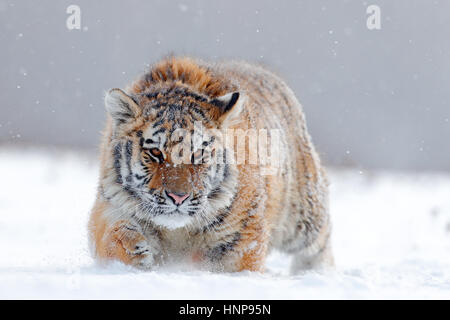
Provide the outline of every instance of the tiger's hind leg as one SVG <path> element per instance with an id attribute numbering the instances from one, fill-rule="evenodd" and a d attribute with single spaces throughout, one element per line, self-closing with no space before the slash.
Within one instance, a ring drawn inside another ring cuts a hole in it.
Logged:
<path id="1" fill-rule="evenodd" d="M 291 273 L 296 274 L 310 270 L 323 271 L 334 267 L 334 261 L 331 244 L 331 227 L 328 216 L 325 216 L 320 219 L 316 219 L 315 223 L 311 223 L 311 219 L 305 219 L 303 215 L 294 215 L 295 220 L 286 221 L 284 227 L 275 239 L 273 243 L 273 248 L 286 253 L 292 256 Z"/>
<path id="2" fill-rule="evenodd" d="M 306 248 L 297 252 L 293 253 L 293 257 L 290 270 L 292 274 L 297 274 L 302 273 L 309 270 L 320 271 L 324 271 L 334 267 L 334 259 L 330 243 L 329 236 L 325 242 L 320 246 Z"/>

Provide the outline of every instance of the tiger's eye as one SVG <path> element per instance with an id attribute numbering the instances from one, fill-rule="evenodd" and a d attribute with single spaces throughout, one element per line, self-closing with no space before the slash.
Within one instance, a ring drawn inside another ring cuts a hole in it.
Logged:
<path id="1" fill-rule="evenodd" d="M 156 157 L 160 157 L 162 154 L 162 152 L 158 149 L 156 148 L 152 148 L 150 151 L 152 155 Z"/>

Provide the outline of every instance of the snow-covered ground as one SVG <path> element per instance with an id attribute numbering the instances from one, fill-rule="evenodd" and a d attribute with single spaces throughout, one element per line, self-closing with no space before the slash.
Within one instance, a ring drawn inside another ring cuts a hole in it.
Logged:
<path id="1" fill-rule="evenodd" d="M 298 299 L 323 298 L 450 298 L 450 174 L 413 174 L 381 172 L 377 173 L 353 170 L 330 170 L 331 188 L 331 210 L 334 227 L 333 242 L 337 267 L 335 271 L 324 274 L 312 273 L 293 277 L 288 274 L 289 257 L 274 252 L 267 261 L 268 272 L 264 274 L 241 273 L 237 274 L 215 274 L 197 271 L 163 270 L 140 272 L 117 263 L 106 268 L 95 265 L 88 252 L 86 226 L 89 211 L 95 196 L 97 173 L 97 164 L 92 158 L 76 152 L 51 152 L 2 148 L 0 152 L 0 269 L 0 298 L 134 298 L 157 299 Z"/>

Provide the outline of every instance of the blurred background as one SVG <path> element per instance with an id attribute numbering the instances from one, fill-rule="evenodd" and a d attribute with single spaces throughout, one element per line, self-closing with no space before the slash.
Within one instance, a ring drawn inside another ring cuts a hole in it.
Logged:
<path id="1" fill-rule="evenodd" d="M 236 1 L 192 0 L 173 1 L 101 0 L 0 0 L 0 176 L 4 182 L 0 187 L 0 298 L 41 298 L 249 299 L 436 298 L 449 299 L 450 277 L 450 76 L 450 0 L 317 0 L 279 1 L 257 0 Z M 284 78 L 303 104 L 310 133 L 328 169 L 330 181 L 330 210 L 333 227 L 332 240 L 337 269 L 329 275 L 307 274 L 300 277 L 288 277 L 290 258 L 277 253 L 270 255 L 267 262 L 268 272 L 262 277 L 246 274 L 220 275 L 172 270 L 168 272 L 135 273 L 119 264 L 104 268 L 94 264 L 88 249 L 87 220 L 96 195 L 98 173 L 97 148 L 105 120 L 104 93 L 111 87 L 124 87 L 157 61 L 168 54 L 191 55 L 208 60 L 241 59 L 263 64 Z M 80 8 L 80 29 L 67 29 L 68 9 L 72 4 Z M 368 30 L 367 20 L 373 14 L 365 12 L 371 4 L 380 7 L 380 29 Z"/>
<path id="2" fill-rule="evenodd" d="M 286 79 L 304 106 L 311 135 L 326 164 L 332 166 L 347 166 L 376 169 L 449 171 L 450 167 L 449 137 L 450 133 L 450 40 L 449 25 L 450 1 L 396 0 L 356 1 L 265 1 L 213 1 L 209 0 L 179 1 L 91 1 L 83 0 L 61 1 L 12 1 L 0 0 L 0 71 L 0 145 L 80 148 L 95 151 L 105 118 L 103 95 L 108 88 L 124 86 L 145 71 L 148 66 L 169 53 L 192 55 L 210 60 L 234 58 L 263 63 Z M 366 8 L 373 3 L 381 8 L 381 30 L 368 30 Z M 66 8 L 73 3 L 81 8 L 81 29 L 68 30 Z"/>

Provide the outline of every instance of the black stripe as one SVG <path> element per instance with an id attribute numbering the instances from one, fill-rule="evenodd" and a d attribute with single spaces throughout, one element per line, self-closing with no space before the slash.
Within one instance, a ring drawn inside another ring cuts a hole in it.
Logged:
<path id="1" fill-rule="evenodd" d="M 177 88 L 173 91 L 175 94 L 179 94 L 181 95 L 190 97 L 196 100 L 201 102 L 205 102 L 209 100 L 208 99 L 198 94 L 191 92 L 188 91 L 182 88 Z"/>
<path id="2" fill-rule="evenodd" d="M 140 199 L 139 195 L 132 189 L 131 188 L 130 186 L 124 186 L 124 190 L 128 192 L 131 196 L 137 199 Z"/>
<path id="3" fill-rule="evenodd" d="M 133 142 L 130 140 L 129 139 L 126 143 L 125 152 L 126 161 L 128 172 L 128 176 L 126 177 L 126 181 L 129 182 L 133 181 L 132 180 L 132 173 L 131 166 L 132 152 Z"/>
<path id="4" fill-rule="evenodd" d="M 216 219 L 208 225 L 203 228 L 203 233 L 207 232 L 211 229 L 215 229 L 219 226 L 223 224 L 225 222 L 225 218 L 230 214 L 230 210 L 226 210 L 214 218 Z"/>
<path id="5" fill-rule="evenodd" d="M 219 226 L 224 223 L 225 219 L 231 212 L 233 208 L 236 198 L 236 194 L 234 194 L 231 200 L 231 202 L 228 206 L 221 210 L 219 211 L 221 212 L 220 214 L 216 216 L 215 220 L 209 225 L 204 228 L 203 230 L 204 234 L 206 232 L 208 232 L 208 228 L 212 228 L 215 229 Z"/>
<path id="6" fill-rule="evenodd" d="M 100 185 L 98 190 L 99 190 L 100 195 L 105 199 L 109 201 L 113 198 L 111 197 L 109 197 L 107 196 L 103 187 L 103 185 Z"/>
<path id="7" fill-rule="evenodd" d="M 218 186 L 213 189 L 213 190 L 209 192 L 207 198 L 209 199 L 213 199 L 219 195 L 223 190 L 222 190 L 221 186 Z"/>
<path id="8" fill-rule="evenodd" d="M 156 118 L 162 118 L 162 117 L 164 114 L 166 110 L 167 109 L 163 109 L 159 111 L 158 110 L 158 114 L 157 112 Z M 162 119 L 159 121 L 163 121 L 163 119 Z M 153 127 L 155 128 L 156 126 L 154 125 Z"/>
<path id="9" fill-rule="evenodd" d="M 239 232 L 235 232 L 235 233 L 231 235 L 232 239 L 219 245 L 211 249 L 207 254 L 207 256 L 209 256 L 211 260 L 218 260 L 222 259 L 225 254 L 230 251 L 232 251 L 239 241 L 240 241 L 241 237 L 241 233 Z"/>
<path id="10" fill-rule="evenodd" d="M 162 111 L 165 111 L 166 110 L 165 106 L 166 107 L 168 106 L 167 102 L 159 102 L 157 103 L 153 105 L 152 104 L 152 108 L 156 109 L 160 109 L 162 108 L 161 112 Z"/>
<path id="11" fill-rule="evenodd" d="M 136 174 L 134 175 L 137 180 L 141 180 L 145 178 L 146 176 L 147 175 L 142 175 Z"/>
<path id="12" fill-rule="evenodd" d="M 158 121 L 154 123 L 152 127 L 155 128 L 162 124 L 164 121 L 164 119 L 162 119 L 158 120 Z"/>
<path id="13" fill-rule="evenodd" d="M 191 106 L 190 110 L 191 110 L 198 114 L 204 119 L 206 119 L 205 113 L 203 112 L 204 111 L 194 106 Z"/>
<path id="14" fill-rule="evenodd" d="M 132 117 L 133 115 L 131 113 L 125 112 L 114 112 L 114 117 L 116 118 L 120 118 L 121 120 L 125 120 Z"/>
<path id="15" fill-rule="evenodd" d="M 150 156 L 152 161 L 156 163 L 160 163 L 160 158 L 156 157 L 151 154 L 151 152 L 145 154 L 149 156 Z"/>
<path id="16" fill-rule="evenodd" d="M 150 170 L 141 160 L 140 162 L 141 168 L 144 172 L 148 174 Z"/>
<path id="17" fill-rule="evenodd" d="M 160 133 L 163 133 L 167 130 L 165 128 L 161 128 L 159 129 L 153 133 L 153 137 L 154 136 Z"/>
<path id="18" fill-rule="evenodd" d="M 226 180 L 230 175 L 229 165 L 227 164 L 225 164 L 224 167 L 223 175 L 223 179 L 222 181 Z"/>
<path id="19" fill-rule="evenodd" d="M 114 167 L 117 175 L 116 180 L 117 183 L 121 184 L 123 183 L 121 173 L 121 167 L 122 147 L 122 143 L 120 142 L 116 144 L 113 151 L 114 163 Z"/>

